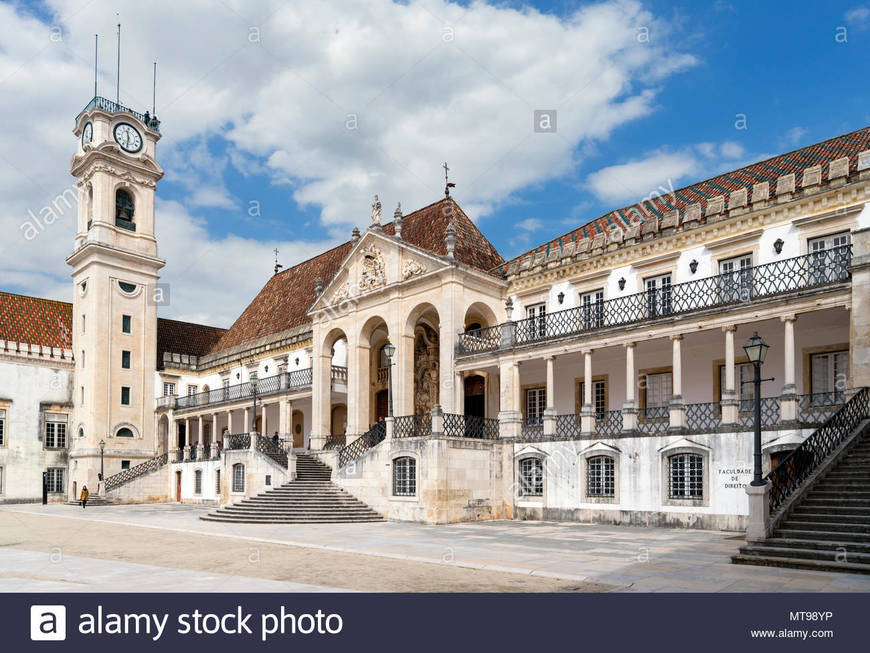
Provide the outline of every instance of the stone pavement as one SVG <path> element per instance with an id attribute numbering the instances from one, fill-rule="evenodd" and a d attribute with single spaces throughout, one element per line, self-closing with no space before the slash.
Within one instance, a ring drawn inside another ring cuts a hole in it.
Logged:
<path id="1" fill-rule="evenodd" d="M 788 569 L 731 565 L 729 556 L 736 551 L 742 540 L 738 534 L 707 531 L 523 521 L 478 522 L 435 526 L 392 522 L 360 524 L 270 525 L 209 523 L 198 520 L 209 508 L 175 503 L 100 507 L 84 511 L 61 505 L 37 506 L 33 505 L 1 506 L 0 511 L 22 512 L 214 536 L 472 568 L 558 578 L 566 581 L 602 583 L 629 592 L 870 592 L 870 576 Z"/>

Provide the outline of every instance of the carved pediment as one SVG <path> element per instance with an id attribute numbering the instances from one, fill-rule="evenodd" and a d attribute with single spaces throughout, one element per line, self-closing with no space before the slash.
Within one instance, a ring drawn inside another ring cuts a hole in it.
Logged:
<path id="1" fill-rule="evenodd" d="M 401 272 L 403 281 L 412 277 L 424 274 L 427 271 L 425 265 L 414 259 L 408 259 L 403 263 Z"/>
<path id="2" fill-rule="evenodd" d="M 386 278 L 384 257 L 380 250 L 372 243 L 362 248 L 360 252 L 361 260 L 359 287 L 363 292 L 372 290 L 382 286 L 386 285 Z"/>

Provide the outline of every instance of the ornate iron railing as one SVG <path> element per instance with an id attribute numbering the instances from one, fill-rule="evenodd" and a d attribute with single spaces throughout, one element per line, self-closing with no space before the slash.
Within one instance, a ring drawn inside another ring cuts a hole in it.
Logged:
<path id="1" fill-rule="evenodd" d="M 721 306 L 744 305 L 752 300 L 846 281 L 849 277 L 848 269 L 851 259 L 851 246 L 847 245 L 746 269 L 655 289 L 591 304 L 524 319 L 516 322 L 460 334 L 457 349 L 457 354 L 472 354 L 593 332 L 599 329 L 624 325 Z M 516 329 L 513 338 L 502 338 L 505 328 Z"/>
<path id="2" fill-rule="evenodd" d="M 339 449 L 346 445 L 346 434 L 342 434 L 338 435 L 329 435 L 323 447 L 323 450 L 330 450 Z"/>
<path id="3" fill-rule="evenodd" d="M 169 456 L 167 452 L 146 461 L 129 469 L 120 472 L 106 478 L 104 483 L 105 491 L 109 491 L 144 475 L 160 468 L 167 464 Z"/>
<path id="4" fill-rule="evenodd" d="M 252 398 L 254 394 L 254 382 L 248 382 L 221 387 L 194 394 L 178 397 L 176 405 L 178 410 L 183 409 L 233 402 Z M 282 392 L 294 392 L 310 387 L 312 383 L 312 372 L 311 367 L 262 378 L 256 381 L 257 396 L 267 396 Z"/>
<path id="5" fill-rule="evenodd" d="M 448 436 L 478 439 L 495 440 L 499 439 L 499 423 L 497 419 L 448 413 L 444 413 L 443 418 L 443 425 L 444 435 Z"/>
<path id="6" fill-rule="evenodd" d="M 401 416 L 395 418 L 394 426 L 393 437 L 397 438 L 418 437 L 427 437 L 432 435 L 432 425 L 431 414 L 419 414 L 421 415 Z"/>
<path id="7" fill-rule="evenodd" d="M 184 462 L 193 462 L 197 461 L 197 446 L 192 444 L 189 448 L 189 454 L 187 460 Z"/>
<path id="8" fill-rule="evenodd" d="M 523 417 L 521 425 L 521 439 L 526 440 L 542 440 L 544 435 L 543 428 L 543 417 Z"/>
<path id="9" fill-rule="evenodd" d="M 865 420 L 870 418 L 870 388 L 861 388 L 848 402 L 843 405 L 819 428 L 779 463 L 765 478 L 771 482 L 769 502 L 771 512 L 779 508 L 838 446 Z"/>
<path id="10" fill-rule="evenodd" d="M 231 450 L 250 449 L 251 435 L 247 433 L 242 434 L 231 434 L 228 436 L 228 444 L 227 449 Z"/>
<path id="11" fill-rule="evenodd" d="M 843 392 L 818 393 L 798 396 L 798 405 L 797 418 L 799 422 L 805 425 L 821 425 L 833 416 L 833 415 L 845 402 L 845 396 Z"/>
<path id="12" fill-rule="evenodd" d="M 388 382 L 388 378 L 389 368 L 387 367 L 379 367 L 377 370 L 376 382 L 379 384 L 385 384 Z"/>
<path id="13" fill-rule="evenodd" d="M 722 425 L 722 411 L 720 402 L 709 402 L 703 403 L 686 404 L 685 413 L 686 427 L 688 431 L 703 433 L 718 430 Z"/>
<path id="14" fill-rule="evenodd" d="M 367 432 L 343 448 L 339 452 L 339 467 L 343 467 L 354 460 L 358 458 L 368 450 L 384 440 L 386 433 L 386 422 L 378 422 Z"/>
<path id="15" fill-rule="evenodd" d="M 637 421 L 638 431 L 649 434 L 661 434 L 667 432 L 670 425 L 669 407 L 663 406 L 656 406 L 654 407 L 647 407 L 639 410 Z"/>
<path id="16" fill-rule="evenodd" d="M 615 436 L 621 434 L 623 427 L 622 410 L 613 410 L 597 413 L 596 412 L 595 421 L 596 434 L 602 436 Z"/>
<path id="17" fill-rule="evenodd" d="M 159 122 L 155 116 L 149 116 L 147 121 L 145 115 L 134 110 L 103 97 L 95 96 L 78 115 L 95 108 L 98 108 L 108 112 L 123 112 L 134 116 L 145 124 L 148 128 L 159 132 Z"/>
<path id="18" fill-rule="evenodd" d="M 761 400 L 761 424 L 762 428 L 773 427 L 779 424 L 781 412 L 781 402 L 779 397 L 763 397 Z M 740 400 L 739 404 L 738 423 L 744 428 L 750 430 L 754 428 L 755 421 L 754 404 L 754 400 L 749 399 L 747 400 Z"/>
<path id="19" fill-rule="evenodd" d="M 579 439 L 582 433 L 582 418 L 580 414 L 567 414 L 563 415 L 557 415 L 556 420 L 556 439 Z"/>
<path id="20" fill-rule="evenodd" d="M 287 455 L 283 448 L 271 438 L 262 436 L 258 434 L 253 434 L 256 439 L 255 443 L 255 447 L 257 451 L 270 458 L 282 467 L 286 468 L 288 464 L 288 460 Z"/>

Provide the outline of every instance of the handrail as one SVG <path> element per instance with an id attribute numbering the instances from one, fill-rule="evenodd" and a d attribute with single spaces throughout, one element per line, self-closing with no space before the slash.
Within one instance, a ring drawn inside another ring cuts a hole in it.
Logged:
<path id="1" fill-rule="evenodd" d="M 117 112 L 123 112 L 134 116 L 142 122 L 150 129 L 159 133 L 159 128 L 160 122 L 156 116 L 149 115 L 147 120 L 145 115 L 130 108 L 100 96 L 95 96 L 79 113 L 76 118 L 86 111 L 96 108 L 112 113 Z"/>
<path id="2" fill-rule="evenodd" d="M 555 338 L 591 333 L 600 329 L 619 326 L 721 306 L 742 305 L 755 299 L 842 282 L 848 279 L 852 250 L 850 244 L 839 247 L 687 282 L 671 285 L 525 319 L 460 334 L 456 347 L 458 355 L 495 351 L 521 345 L 547 342 Z"/>
<path id="3" fill-rule="evenodd" d="M 207 406 L 252 398 L 254 393 L 254 381 L 249 381 L 242 383 L 216 388 L 206 391 L 184 396 L 178 396 L 176 403 L 177 409 L 191 408 L 201 406 Z M 305 368 L 256 380 L 257 396 L 268 396 L 276 393 L 297 391 L 312 386 L 312 372 L 311 368 Z"/>
<path id="4" fill-rule="evenodd" d="M 377 422 L 369 431 L 339 450 L 339 467 L 343 467 L 364 454 L 369 449 L 373 447 L 385 439 L 386 435 L 386 422 Z"/>
<path id="5" fill-rule="evenodd" d="M 104 484 L 105 491 L 110 491 L 139 477 L 156 470 L 167 464 L 168 460 L 168 451 L 131 468 L 120 472 L 106 478 Z"/>
<path id="6" fill-rule="evenodd" d="M 395 418 L 393 436 L 394 438 L 423 437 L 431 436 L 432 432 L 432 421 L 431 414 L 417 414 L 419 415 L 401 416 Z"/>
<path id="7" fill-rule="evenodd" d="M 769 502 L 771 513 L 780 507 L 839 445 L 865 420 L 870 418 L 870 387 L 860 389 L 850 400 L 843 405 L 819 428 L 787 456 L 764 478 L 771 483 Z"/>

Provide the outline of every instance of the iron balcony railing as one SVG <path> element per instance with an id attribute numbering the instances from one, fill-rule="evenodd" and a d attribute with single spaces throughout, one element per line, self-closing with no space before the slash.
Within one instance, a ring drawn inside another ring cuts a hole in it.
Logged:
<path id="1" fill-rule="evenodd" d="M 765 478 L 771 482 L 769 501 L 771 513 L 781 507 L 786 501 L 819 466 L 862 422 L 870 417 L 870 388 L 861 388 L 848 402 L 843 405 L 819 428 L 779 463 Z"/>
<path id="2" fill-rule="evenodd" d="M 283 468 L 287 468 L 288 462 L 288 458 L 284 449 L 270 437 L 266 437 L 258 434 L 252 434 L 255 439 L 255 449 L 260 453 L 270 458 Z"/>
<path id="3" fill-rule="evenodd" d="M 708 432 L 714 432 L 720 429 L 722 425 L 722 411 L 720 402 L 707 402 L 703 403 L 686 404 L 685 409 L 685 413 L 686 429 L 691 432 L 701 433 Z"/>
<path id="4" fill-rule="evenodd" d="M 843 392 L 834 391 L 836 392 L 818 393 L 798 396 L 798 405 L 797 418 L 799 422 L 805 425 L 823 425 L 845 402 L 845 396 Z"/>
<path id="5" fill-rule="evenodd" d="M 768 428 L 777 426 L 779 424 L 781 415 L 781 402 L 779 397 L 761 397 L 761 424 L 762 428 Z M 754 400 L 750 399 L 746 399 L 739 402 L 738 423 L 747 430 L 753 429 L 755 425 Z"/>
<path id="6" fill-rule="evenodd" d="M 525 440 L 539 440 L 543 439 L 544 432 L 543 425 L 543 418 L 539 416 L 534 417 L 523 417 L 521 424 L 521 437 Z"/>
<path id="7" fill-rule="evenodd" d="M 638 413 L 637 424 L 638 432 L 649 434 L 666 434 L 670 426 L 670 419 L 669 408 L 666 406 L 653 406 L 640 409 Z"/>
<path id="8" fill-rule="evenodd" d="M 167 452 L 146 461 L 129 469 L 107 477 L 104 484 L 105 491 L 110 491 L 133 480 L 162 467 L 168 463 L 169 455 Z"/>
<path id="9" fill-rule="evenodd" d="M 259 379 L 255 382 L 251 381 L 243 383 L 221 387 L 190 395 L 177 397 L 177 409 L 201 407 L 249 399 L 253 397 L 255 383 L 257 396 L 267 396 L 283 392 L 293 392 L 310 388 L 312 384 L 312 368 L 306 368 Z"/>
<path id="10" fill-rule="evenodd" d="M 457 354 L 466 355 L 549 341 L 554 339 L 591 333 L 601 329 L 627 325 L 711 308 L 742 305 L 757 299 L 844 282 L 849 279 L 849 267 L 851 260 L 851 244 L 801 256 L 683 283 L 663 286 L 629 295 L 482 329 L 473 330 L 459 335 Z"/>
<path id="11" fill-rule="evenodd" d="M 346 434 L 341 434 L 339 435 L 332 435 L 328 436 L 325 443 L 324 442 L 323 450 L 331 450 L 340 449 L 346 445 Z"/>
<path id="12" fill-rule="evenodd" d="M 231 434 L 227 436 L 228 440 L 228 445 L 226 448 L 230 450 L 250 449 L 251 436 L 248 432 L 242 434 Z"/>
<path id="13" fill-rule="evenodd" d="M 420 437 L 427 437 L 432 435 L 432 423 L 431 414 L 420 414 L 416 415 L 395 417 L 393 437 L 397 438 Z"/>
<path id="14" fill-rule="evenodd" d="M 386 435 L 386 422 L 377 422 L 369 431 L 341 449 L 339 452 L 339 467 L 344 467 L 364 454 L 369 449 L 375 446 L 384 440 Z"/>
<path id="15" fill-rule="evenodd" d="M 141 113 L 103 97 L 95 96 L 78 115 L 96 108 L 112 113 L 117 112 L 123 112 L 134 116 L 141 121 L 150 129 L 159 132 L 159 121 L 156 116 L 149 116 L 147 120 L 145 115 Z"/>
<path id="16" fill-rule="evenodd" d="M 498 419 L 447 413 L 443 413 L 443 430 L 445 436 L 478 439 L 495 440 L 499 439 L 499 424 Z"/>

